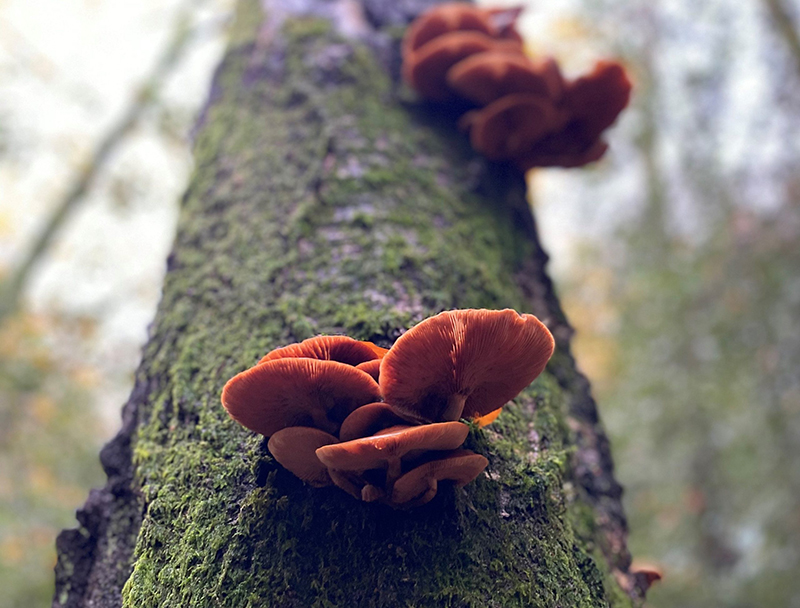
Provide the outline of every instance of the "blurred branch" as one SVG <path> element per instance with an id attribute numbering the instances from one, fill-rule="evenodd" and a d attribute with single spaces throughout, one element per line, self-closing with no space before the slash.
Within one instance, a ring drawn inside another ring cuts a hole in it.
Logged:
<path id="1" fill-rule="evenodd" d="M 168 76 L 178 64 L 188 47 L 194 33 L 190 27 L 192 10 L 198 2 L 190 0 L 179 13 L 171 40 L 150 74 L 130 101 L 128 108 L 97 145 L 89 160 L 74 178 L 64 197 L 56 204 L 54 210 L 37 236 L 23 259 L 12 272 L 0 285 L 0 321 L 18 308 L 22 293 L 35 267 L 52 244 L 57 234 L 74 211 L 84 200 L 108 160 L 137 124 L 145 112 L 156 103 L 159 90 Z"/>
<path id="2" fill-rule="evenodd" d="M 797 64 L 798 72 L 800 72 L 800 35 L 792 22 L 791 16 L 783 1 L 785 0 L 764 0 L 775 24 L 779 34 L 784 40 Z"/>

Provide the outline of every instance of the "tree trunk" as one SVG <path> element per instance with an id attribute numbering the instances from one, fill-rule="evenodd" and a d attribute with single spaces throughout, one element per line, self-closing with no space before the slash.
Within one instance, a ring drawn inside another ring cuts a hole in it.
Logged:
<path id="1" fill-rule="evenodd" d="M 161 301 L 119 434 L 100 454 L 109 479 L 106 488 L 93 491 L 78 516 L 80 527 L 59 535 L 54 607 L 254 606 L 290 607 L 321 606 L 637 606 L 642 591 L 629 571 L 625 523 L 607 442 L 585 379 L 577 372 L 569 350 L 570 330 L 553 292 L 520 175 L 475 157 L 447 111 L 422 104 L 398 84 L 398 44 L 403 24 L 434 0 L 263 0 L 240 0 L 230 46 L 216 76 L 195 139 L 196 170 L 184 199 Z M 465 445 L 490 459 L 486 474 L 462 489 L 442 488 L 431 504 L 407 512 L 359 502 L 336 488 L 310 489 L 271 460 L 264 440 L 230 420 L 219 402 L 225 380 L 253 364 L 268 350 L 321 333 L 343 333 L 388 347 L 407 327 L 446 308 L 507 308 L 536 313 L 556 334 L 558 348 L 544 375 L 510 405 L 492 426 L 472 432 Z"/>

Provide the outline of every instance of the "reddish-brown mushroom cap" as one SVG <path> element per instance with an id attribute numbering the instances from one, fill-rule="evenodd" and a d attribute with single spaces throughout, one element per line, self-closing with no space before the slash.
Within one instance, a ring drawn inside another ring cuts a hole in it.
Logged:
<path id="1" fill-rule="evenodd" d="M 660 581 L 663 577 L 663 570 L 657 565 L 644 562 L 634 561 L 631 565 L 629 571 L 637 580 L 639 583 L 639 587 L 646 590 L 656 582 Z"/>
<path id="2" fill-rule="evenodd" d="M 519 93 L 507 95 L 491 103 L 482 109 L 471 112 L 464 118 L 463 124 L 467 123 L 469 127 L 470 141 L 474 149 L 490 160 L 506 160 L 515 158 L 528 151 L 542 138 L 563 126 L 566 116 L 554 106 L 552 102 L 539 95 Z"/>
<path id="3" fill-rule="evenodd" d="M 409 27 L 404 36 L 402 44 L 402 51 L 404 56 L 420 48 L 427 43 L 441 35 L 456 31 L 477 31 L 493 38 L 499 31 L 493 26 L 488 12 L 474 6 L 461 2 L 439 5 L 421 14 Z"/>
<path id="4" fill-rule="evenodd" d="M 403 69 L 403 77 L 407 83 L 419 92 L 422 96 L 435 101 L 445 101 L 454 95 L 446 83 L 446 74 L 456 63 L 471 55 L 494 48 L 506 49 L 510 52 L 522 52 L 522 46 L 512 41 L 497 41 L 477 31 L 456 31 L 439 36 L 404 58 Z"/>
<path id="5" fill-rule="evenodd" d="M 596 140 L 602 132 L 612 124 L 620 113 L 627 105 L 630 99 L 632 85 L 622 65 L 612 61 L 600 61 L 594 67 L 591 73 L 568 84 L 565 91 L 565 102 L 573 117 L 579 123 L 585 140 L 590 142 Z"/>
<path id="6" fill-rule="evenodd" d="M 488 464 L 488 460 L 483 456 L 467 450 L 458 450 L 441 458 L 424 463 L 401 476 L 394 484 L 391 496 L 391 502 L 396 505 L 405 506 L 418 506 L 428 502 L 436 495 L 439 481 L 450 480 L 460 487 L 475 479 L 485 468 Z"/>
<path id="7" fill-rule="evenodd" d="M 273 434 L 269 439 L 268 448 L 275 459 L 285 468 L 304 481 L 315 487 L 323 487 L 333 484 L 326 468 L 316 456 L 315 451 L 320 447 L 338 442 L 337 438 L 330 434 L 315 428 L 297 426 L 285 428 Z"/>
<path id="8" fill-rule="evenodd" d="M 583 142 L 570 137 L 568 132 L 548 135 L 535 145 L 533 149 L 521 155 L 514 159 L 515 164 L 523 171 L 536 167 L 561 167 L 568 168 L 579 167 L 598 160 L 604 155 L 608 148 L 608 144 L 600 140 L 593 142 L 587 147 L 581 149 Z"/>
<path id="9" fill-rule="evenodd" d="M 225 386 L 222 393 L 222 403 L 232 418 L 249 429 L 268 436 L 284 428 L 294 426 L 309 426 L 334 434 L 338 431 L 342 421 L 357 407 L 380 399 L 379 385 L 366 373 L 343 363 L 305 358 L 285 358 L 262 363 L 233 377 Z"/>
<path id="10" fill-rule="evenodd" d="M 409 422 L 400 417 L 386 402 L 376 402 L 362 406 L 353 411 L 343 422 L 339 432 L 340 441 L 345 442 L 374 435 L 393 426 L 404 425 L 408 426 Z"/>
<path id="11" fill-rule="evenodd" d="M 285 358 L 306 358 L 335 361 L 354 366 L 364 362 L 381 358 L 387 351 L 369 342 L 361 342 L 345 336 L 333 335 L 321 335 L 271 351 L 260 360 L 259 364 L 268 361 Z"/>
<path id="12" fill-rule="evenodd" d="M 464 443 L 470 427 L 458 421 L 418 426 L 397 426 L 386 429 L 377 435 L 321 447 L 317 451 L 317 455 L 321 462 L 331 469 L 351 471 L 362 471 L 390 466 L 391 462 L 421 451 L 434 450 L 452 450 Z"/>
<path id="13" fill-rule="evenodd" d="M 542 372 L 554 349 L 553 337 L 544 325 L 533 315 L 521 314 L 509 309 L 499 311 L 467 309 L 444 312 L 423 321 L 402 335 L 384 358 L 381 367 L 381 387 L 385 400 L 403 415 L 421 421 L 456 420 L 461 417 L 480 417 L 501 407 L 516 396 Z"/>
<path id="14" fill-rule="evenodd" d="M 368 374 L 377 382 L 379 379 L 379 374 L 381 359 L 375 359 L 370 361 L 369 361 L 356 365 L 356 368 Z"/>
<path id="15" fill-rule="evenodd" d="M 490 50 L 485 52 L 475 54 L 459 62 L 448 71 L 446 79 L 450 88 L 460 95 L 482 106 L 486 105 L 506 95 L 517 93 L 529 93 L 538 95 L 553 102 L 559 101 L 563 91 L 563 78 L 557 65 L 551 57 L 535 62 L 521 54 Z"/>

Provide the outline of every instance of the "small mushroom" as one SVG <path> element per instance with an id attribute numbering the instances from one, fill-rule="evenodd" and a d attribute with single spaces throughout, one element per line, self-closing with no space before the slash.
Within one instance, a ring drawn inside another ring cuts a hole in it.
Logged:
<path id="1" fill-rule="evenodd" d="M 455 31 L 435 38 L 404 58 L 403 67 L 403 77 L 408 84 L 424 97 L 436 101 L 444 101 L 454 96 L 446 81 L 446 74 L 455 64 L 471 55 L 491 49 L 503 49 L 509 52 L 523 52 L 520 44 L 512 40 L 501 41 L 495 40 L 484 34 L 476 31 Z"/>
<path id="2" fill-rule="evenodd" d="M 262 358 L 258 363 L 284 358 L 308 358 L 335 361 L 354 366 L 364 362 L 381 358 L 388 351 L 369 342 L 358 341 L 346 336 L 332 335 L 321 335 L 293 344 L 273 350 Z"/>
<path id="3" fill-rule="evenodd" d="M 402 52 L 405 57 L 417 50 L 430 41 L 444 34 L 456 31 L 476 31 L 491 37 L 496 36 L 499 32 L 490 19 L 490 14 L 484 10 L 463 2 L 456 2 L 439 5 L 421 14 L 408 28 L 404 36 L 402 44 Z"/>
<path id="4" fill-rule="evenodd" d="M 459 421 L 417 426 L 400 425 L 388 428 L 373 436 L 320 447 L 316 453 L 319 460 L 329 468 L 335 470 L 360 472 L 372 469 L 387 469 L 386 486 L 390 487 L 401 472 L 401 462 L 403 458 L 411 458 L 429 450 L 452 450 L 463 444 L 469 432 L 469 427 Z"/>
<path id="5" fill-rule="evenodd" d="M 517 395 L 542 372 L 554 349 L 554 341 L 550 332 L 535 316 L 508 309 L 499 311 L 469 309 L 443 312 L 420 323 L 401 336 L 383 359 L 380 372 L 383 398 L 404 417 L 422 422 L 457 420 L 461 417 L 480 417 L 500 408 Z"/>
<path id="6" fill-rule="evenodd" d="M 458 450 L 440 458 L 424 463 L 401 476 L 394 484 L 391 495 L 391 502 L 396 505 L 406 507 L 420 506 L 430 501 L 437 493 L 439 481 L 448 480 L 454 481 L 456 486 L 461 487 L 473 480 L 483 471 L 488 464 L 488 460 L 483 456 L 468 450 Z"/>
<path id="7" fill-rule="evenodd" d="M 337 433 L 342 421 L 354 410 L 362 405 L 380 400 L 380 387 L 368 374 L 349 365 L 340 362 L 303 358 L 283 358 L 262 363 L 233 377 L 225 386 L 222 393 L 222 403 L 232 418 L 244 426 L 268 437 L 285 427 L 304 426 L 314 427 L 332 434 Z"/>
<path id="8" fill-rule="evenodd" d="M 503 96 L 482 109 L 470 112 L 462 118 L 461 125 L 469 128 L 471 146 L 489 159 L 494 161 L 513 159 L 530 150 L 539 141 L 548 134 L 561 128 L 566 120 L 566 115 L 555 107 L 553 103 L 546 98 L 535 94 L 520 93 Z"/>
<path id="9" fill-rule="evenodd" d="M 478 417 L 473 420 L 480 428 L 487 426 L 496 420 L 502 412 L 502 408 L 498 408 L 498 409 L 483 416 Z"/>
<path id="10" fill-rule="evenodd" d="M 285 468 L 302 480 L 315 487 L 323 487 L 333 484 L 326 468 L 320 461 L 314 452 L 320 447 L 339 442 L 335 436 L 315 428 L 295 426 L 286 428 L 276 432 L 269 439 L 268 448 L 275 459 Z"/>
<path id="11" fill-rule="evenodd" d="M 506 95 L 514 93 L 528 93 L 538 95 L 553 102 L 558 102 L 562 96 L 564 83 L 559 67 L 551 57 L 536 62 L 521 54 L 490 50 L 485 52 L 475 54 L 459 62 L 448 71 L 446 79 L 450 88 L 460 95 L 482 106 L 486 105 Z"/>
<path id="12" fill-rule="evenodd" d="M 373 360 L 364 362 L 357 365 L 356 364 L 356 368 L 368 374 L 377 382 L 379 379 L 379 373 L 380 369 L 381 359 L 375 359 Z"/>
<path id="13" fill-rule="evenodd" d="M 343 422 L 339 432 L 340 441 L 345 442 L 374 435 L 392 426 L 409 425 L 408 421 L 401 418 L 389 404 L 382 402 L 377 402 L 364 405 L 353 411 Z"/>

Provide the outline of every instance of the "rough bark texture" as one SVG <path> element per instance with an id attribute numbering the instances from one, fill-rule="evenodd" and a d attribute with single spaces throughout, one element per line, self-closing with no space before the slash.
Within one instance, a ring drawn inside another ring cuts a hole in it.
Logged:
<path id="1" fill-rule="evenodd" d="M 230 47 L 219 69 L 197 133 L 196 171 L 185 197 L 163 295 L 118 437 L 102 451 L 109 484 L 92 494 L 78 517 L 81 527 L 59 536 L 54 607 L 293 606 L 637 606 L 640 590 L 628 569 L 625 522 L 608 446 L 586 381 L 577 371 L 569 351 L 570 329 L 554 295 L 520 175 L 475 158 L 447 111 L 422 104 L 397 84 L 397 42 L 404 24 L 432 0 L 379 1 L 281 0 L 241 0 Z M 490 459 L 486 474 L 463 489 L 443 488 L 431 504 L 408 513 L 358 502 L 337 489 L 310 489 L 271 460 L 264 440 L 229 420 L 218 399 L 227 378 L 255 363 L 267 350 L 320 333 L 343 333 L 389 346 L 405 328 L 441 310 L 467 307 L 512 308 L 537 314 L 556 334 L 558 349 L 546 372 L 487 429 L 473 429 L 466 445 Z"/>

